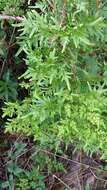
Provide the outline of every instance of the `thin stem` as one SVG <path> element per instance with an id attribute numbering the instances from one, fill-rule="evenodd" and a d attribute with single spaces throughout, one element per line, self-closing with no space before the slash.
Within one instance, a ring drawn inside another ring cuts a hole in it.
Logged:
<path id="1" fill-rule="evenodd" d="M 99 168 L 86 164 L 75 160 L 70 159 L 66 157 L 62 156 L 59 155 L 54 153 L 47 150 L 41 149 L 41 152 L 43 152 L 47 154 L 51 155 L 55 157 L 62 158 L 60 159 L 66 160 L 73 163 L 83 166 L 87 168 L 90 168 L 96 170 L 103 171 L 107 171 L 103 169 L 99 167 Z M 106 179 L 106 181 L 107 181 L 107 180 Z"/>
<path id="2" fill-rule="evenodd" d="M 60 181 L 58 182 L 61 182 L 67 189 L 71 190 L 71 188 L 61 179 L 55 175 L 53 175 L 53 178 L 57 178 L 56 179 Z"/>
<path id="3" fill-rule="evenodd" d="M 6 63 L 6 58 L 3 62 L 0 74 L 0 80 L 2 78 L 2 74 L 3 74 Z M 9 50 L 10 44 L 11 46 L 12 40 L 15 32 L 15 28 L 14 26 L 13 30 L 10 41 L 9 42 L 9 46 L 5 49 Z"/>
<path id="4" fill-rule="evenodd" d="M 24 20 L 24 17 L 17 16 L 13 16 L 0 14 L 0 20 L 9 20 L 22 21 Z"/>
<path id="5" fill-rule="evenodd" d="M 64 25 L 65 20 L 66 16 L 66 8 L 67 0 L 64 0 L 63 5 L 62 12 L 61 16 L 60 27 Z"/>

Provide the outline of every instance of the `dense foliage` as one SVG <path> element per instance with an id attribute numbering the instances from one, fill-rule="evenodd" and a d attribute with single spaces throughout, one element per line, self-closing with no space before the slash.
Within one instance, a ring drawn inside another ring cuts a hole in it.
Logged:
<path id="1" fill-rule="evenodd" d="M 26 0 L 11 0 L 13 1 L 9 0 L 5 1 L 6 0 L 0 0 L 0 11 L 3 11 L 1 12 L 6 13 L 12 15 L 17 15 L 22 14 L 23 11 L 22 10 L 23 5 L 25 1 Z"/>
<path id="2" fill-rule="evenodd" d="M 6 127 L 6 131 L 13 132 L 22 132 L 28 135 L 33 135 L 35 140 L 42 146 L 58 149 L 62 141 L 67 144 L 71 142 L 75 143 L 76 147 L 84 149 L 87 153 L 92 153 L 96 151 L 101 151 L 101 153 L 106 160 L 106 137 L 107 131 L 106 110 L 107 106 L 106 87 L 106 42 L 107 38 L 106 29 L 107 31 L 106 21 L 103 15 L 104 13 L 102 7 L 103 5 L 92 3 L 92 5 L 87 1 L 78 1 L 74 0 L 65 2 L 61 1 L 55 1 L 48 4 L 44 1 L 36 5 L 34 11 L 28 12 L 27 16 L 22 23 L 16 25 L 20 28 L 21 33 L 20 38 L 20 48 L 17 54 L 17 57 L 23 50 L 26 54 L 27 71 L 20 77 L 25 79 L 21 86 L 29 90 L 29 96 L 22 101 L 12 102 L 7 103 L 7 107 L 4 110 L 4 116 L 9 116 L 9 117 Z M 40 14 L 35 10 L 39 10 Z"/>
<path id="3" fill-rule="evenodd" d="M 0 112 L 2 116 L 0 119 L 0 125 L 5 127 L 5 132 L 9 132 L 9 134 L 18 134 L 19 138 L 21 134 L 33 138 L 35 147 L 37 148 L 36 152 L 31 151 L 30 157 L 32 164 L 31 170 L 26 170 L 21 167 L 17 160 L 27 149 L 26 143 L 16 141 L 12 147 L 7 153 L 7 158 L 6 171 L 7 179 L 0 183 L 0 188 L 12 190 L 15 188 L 18 190 L 25 189 L 45 189 L 44 177 L 41 172 L 45 171 L 49 174 L 53 171 L 65 170 L 58 160 L 52 158 L 47 154 L 41 151 L 48 150 L 61 155 L 68 145 L 73 145 L 77 150 L 81 150 L 90 155 L 97 153 L 101 159 L 107 161 L 107 149 L 106 151 L 107 141 L 106 137 L 107 135 L 107 5 L 106 1 L 90 0 L 50 0 L 52 1 L 45 0 L 34 2 L 33 0 L 29 1 L 19 0 L 0 0 L 0 10 L 3 15 L 19 16 L 24 18 L 23 21 L 7 20 L 2 20 L 1 24 L 0 33 L 0 104 L 3 109 Z M 34 157 L 32 160 L 33 154 L 34 153 Z"/>

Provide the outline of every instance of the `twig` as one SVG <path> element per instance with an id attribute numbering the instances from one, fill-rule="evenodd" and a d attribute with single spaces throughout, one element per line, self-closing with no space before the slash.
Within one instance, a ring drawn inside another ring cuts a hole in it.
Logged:
<path id="1" fill-rule="evenodd" d="M 25 169 L 29 162 L 32 157 L 32 154 L 28 159 L 26 163 L 25 164 L 24 169 Z M 39 150 L 35 151 L 35 153 L 33 155 L 33 156 L 39 154 L 37 153 L 41 151 Z"/>
<path id="2" fill-rule="evenodd" d="M 58 177 L 55 175 L 53 175 L 53 178 L 55 178 L 64 185 L 67 189 L 71 190 L 71 188 L 63 181 Z"/>
<path id="3" fill-rule="evenodd" d="M 2 77 L 5 66 L 7 62 L 6 63 L 7 56 L 3 62 L 2 67 L 0 73 L 0 80 Z M 13 30 L 9 43 L 8 47 L 5 49 L 9 50 L 10 47 L 9 46 L 11 45 L 12 41 L 15 31 L 15 27 L 14 26 Z"/>
<path id="4" fill-rule="evenodd" d="M 35 149 L 35 146 L 32 146 L 30 149 L 26 150 L 17 156 L 16 155 L 16 160 L 25 154 L 34 149 Z M 4 167 L 10 163 L 11 161 L 12 160 L 7 160 L 6 164 L 5 162 L 3 166 Z M 39 150 L 38 151 L 39 153 Z"/>
<path id="5" fill-rule="evenodd" d="M 0 80 L 1 80 L 4 68 L 6 63 L 6 58 L 3 62 L 0 73 Z"/>
<path id="6" fill-rule="evenodd" d="M 64 25 L 65 20 L 66 16 L 66 12 L 65 8 L 66 10 L 66 5 L 67 1 L 65 0 L 64 1 L 61 15 L 60 27 Z"/>
<path id="7" fill-rule="evenodd" d="M 100 181 L 106 182 L 107 184 L 107 180 L 99 177 L 97 176 L 96 175 L 90 167 L 90 170 L 95 179 L 99 180 Z"/>
<path id="8" fill-rule="evenodd" d="M 79 177 L 77 172 L 76 176 L 78 185 L 79 190 L 82 190 Z"/>
<path id="9" fill-rule="evenodd" d="M 64 160 L 66 160 L 73 163 L 83 166 L 87 168 L 90 168 L 96 170 L 103 171 L 107 171 L 107 170 L 105 170 L 101 168 L 94 167 L 90 165 L 83 163 L 79 162 L 75 160 L 70 159 L 64 156 L 61 156 L 57 154 L 55 154 L 49 151 L 42 149 L 41 150 L 41 151 L 52 156 L 54 156 L 60 158 Z M 106 181 L 107 181 L 107 180 L 106 179 Z"/>
<path id="10" fill-rule="evenodd" d="M 9 20 L 22 21 L 24 20 L 24 17 L 17 16 L 13 16 L 0 14 L 0 20 Z"/>

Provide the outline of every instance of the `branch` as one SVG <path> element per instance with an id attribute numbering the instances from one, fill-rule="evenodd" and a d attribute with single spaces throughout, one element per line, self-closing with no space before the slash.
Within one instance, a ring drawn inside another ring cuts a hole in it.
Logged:
<path id="1" fill-rule="evenodd" d="M 12 16 L 0 14 L 0 20 L 9 20 L 22 21 L 24 20 L 24 17 L 16 16 Z"/>
<path id="2" fill-rule="evenodd" d="M 57 178 L 56 179 L 60 181 L 58 182 L 60 182 L 69 190 L 71 190 L 71 188 L 61 179 L 55 175 L 53 175 L 53 178 Z"/>

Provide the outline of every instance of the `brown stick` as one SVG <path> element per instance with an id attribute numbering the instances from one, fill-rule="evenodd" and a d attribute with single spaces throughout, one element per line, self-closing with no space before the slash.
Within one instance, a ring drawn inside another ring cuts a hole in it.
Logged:
<path id="1" fill-rule="evenodd" d="M 12 16 L 0 14 L 0 20 L 9 20 L 22 21 L 24 20 L 24 17 L 16 16 Z"/>
<path id="2" fill-rule="evenodd" d="M 62 11 L 61 18 L 60 26 L 64 25 L 64 23 L 66 16 L 66 9 L 65 11 L 67 0 L 64 0 L 63 3 L 63 7 Z"/>

